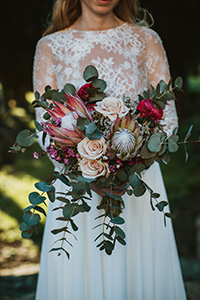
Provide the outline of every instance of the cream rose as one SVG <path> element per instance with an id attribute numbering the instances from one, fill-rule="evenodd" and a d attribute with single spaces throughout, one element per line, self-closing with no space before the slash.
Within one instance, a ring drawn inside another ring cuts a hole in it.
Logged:
<path id="1" fill-rule="evenodd" d="M 125 116 L 128 112 L 129 111 L 128 107 L 126 107 L 122 99 L 118 99 L 114 97 L 108 97 L 106 98 L 105 98 L 101 101 L 97 102 L 97 105 L 95 106 L 95 110 L 100 113 L 106 117 L 108 117 L 113 123 L 116 119 L 118 115 L 121 118 Z"/>
<path id="2" fill-rule="evenodd" d="M 82 176 L 86 178 L 92 178 L 90 179 L 96 178 L 102 176 L 106 176 L 106 178 L 109 174 L 109 172 L 108 163 L 104 162 L 103 162 L 100 160 L 91 160 L 83 158 L 79 163 L 80 168 L 82 172 Z"/>
<path id="3" fill-rule="evenodd" d="M 79 153 L 81 157 L 86 158 L 91 160 L 95 160 L 99 158 L 105 154 L 107 146 L 103 137 L 101 137 L 101 139 L 90 140 L 86 136 L 82 141 L 78 143 L 77 147 L 78 153 Z"/>

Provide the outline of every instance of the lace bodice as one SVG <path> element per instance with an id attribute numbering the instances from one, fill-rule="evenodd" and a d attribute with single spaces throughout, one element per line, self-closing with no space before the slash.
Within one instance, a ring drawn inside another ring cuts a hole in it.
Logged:
<path id="1" fill-rule="evenodd" d="M 107 83 L 106 94 L 115 97 L 122 97 L 124 93 L 131 96 L 134 101 L 143 90 L 148 88 L 151 84 L 155 86 L 160 80 L 169 81 L 169 70 L 167 58 L 160 38 L 157 33 L 148 28 L 125 23 L 115 28 L 98 31 L 80 31 L 69 28 L 46 36 L 39 40 L 36 48 L 33 77 L 34 83 L 34 90 L 38 91 L 42 94 L 46 85 L 50 85 L 54 88 L 61 89 L 68 82 L 73 84 L 78 88 L 85 83 L 82 76 L 84 70 L 87 65 L 92 64 L 98 68 L 100 78 L 104 79 Z M 164 115 L 164 122 L 167 126 L 168 133 L 171 134 L 172 130 L 177 126 L 177 117 L 174 102 L 172 100 L 165 110 Z M 36 118 L 41 119 L 41 109 L 38 109 Z"/>

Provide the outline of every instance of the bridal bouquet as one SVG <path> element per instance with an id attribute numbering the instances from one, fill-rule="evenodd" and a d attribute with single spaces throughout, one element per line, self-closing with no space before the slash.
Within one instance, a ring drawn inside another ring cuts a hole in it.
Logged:
<path id="1" fill-rule="evenodd" d="M 176 128 L 170 137 L 166 135 L 165 127 L 162 123 L 163 112 L 169 100 L 175 100 L 173 89 L 181 90 L 182 80 L 179 76 L 172 87 L 172 81 L 166 83 L 161 80 L 155 89 L 152 85 L 150 91 L 145 91 L 134 100 L 125 95 L 121 98 L 108 97 L 104 92 L 106 88 L 106 82 L 98 77 L 98 70 L 91 65 L 86 67 L 83 76 L 86 82 L 77 92 L 74 85 L 67 83 L 61 91 L 54 90 L 47 86 L 44 93 L 41 97 L 37 91 L 35 95 L 36 99 L 33 103 L 34 107 L 42 107 L 44 111 L 43 122 L 35 121 L 36 133 L 32 133 L 28 130 L 24 130 L 17 135 L 16 143 L 11 147 L 12 152 L 24 151 L 26 147 L 31 146 L 40 133 L 46 149 L 38 153 L 34 152 L 33 156 L 37 159 L 45 155 L 49 155 L 51 159 L 61 164 L 61 172 L 53 172 L 49 178 L 34 185 L 39 192 L 31 192 L 29 196 L 30 206 L 24 209 L 23 222 L 20 227 L 22 231 L 22 237 L 28 238 L 32 235 L 33 227 L 39 223 L 41 217 L 37 212 L 46 214 L 43 206 L 46 200 L 46 193 L 51 201 L 59 200 L 61 204 L 62 216 L 57 220 L 66 221 L 66 225 L 61 228 L 55 228 L 51 233 L 55 234 L 63 232 L 62 240 L 68 242 L 65 233 L 78 230 L 73 217 L 80 213 L 89 213 L 90 207 L 88 203 L 92 196 L 92 190 L 98 193 L 102 199 L 97 208 L 103 211 L 101 217 L 103 221 L 97 226 L 102 226 L 102 232 L 95 240 L 99 240 L 97 247 L 110 255 L 115 247 L 116 242 L 126 245 L 125 233 L 120 226 L 126 221 L 121 217 L 121 213 L 125 206 L 122 196 L 125 193 L 138 197 L 142 196 L 145 192 L 149 192 L 151 206 L 153 210 L 157 209 L 164 214 L 164 220 L 168 217 L 174 217 L 169 212 L 165 212 L 167 201 L 159 201 L 159 194 L 152 190 L 142 178 L 142 172 L 150 167 L 155 161 L 169 163 L 169 153 L 177 151 L 178 147 L 178 139 Z M 57 180 L 62 181 L 67 187 L 67 193 L 56 192 L 53 183 Z M 61 243 L 63 247 L 50 249 L 53 251 L 64 251 L 69 256 L 68 252 Z M 190 129 L 184 141 L 190 136 Z"/>

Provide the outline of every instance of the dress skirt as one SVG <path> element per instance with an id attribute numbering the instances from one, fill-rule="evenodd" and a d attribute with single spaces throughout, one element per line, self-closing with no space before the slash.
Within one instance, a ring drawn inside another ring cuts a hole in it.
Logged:
<path id="1" fill-rule="evenodd" d="M 56 217 L 61 216 L 62 210 L 51 211 L 56 207 L 60 206 L 60 202 L 57 200 L 53 203 L 50 202 L 45 226 L 41 256 L 41 262 L 36 295 L 36 300 L 185 300 L 186 298 L 180 266 L 171 220 L 167 218 L 167 224 L 165 228 L 163 214 L 157 210 L 153 211 L 150 204 L 150 197 L 147 191 L 143 196 L 138 198 L 133 196 L 123 195 L 126 207 L 122 213 L 125 223 L 122 227 L 126 234 L 126 247 L 116 242 L 116 246 L 111 256 L 108 256 L 104 251 L 100 251 L 96 246 L 99 243 L 93 241 L 101 231 L 101 227 L 92 228 L 100 223 L 100 219 L 94 220 L 99 215 L 103 213 L 95 208 L 99 203 L 102 198 L 95 193 L 93 193 L 92 201 L 88 204 L 92 207 L 89 213 L 83 213 L 74 217 L 75 222 L 79 228 L 75 233 L 77 240 L 72 235 L 68 235 L 69 241 L 73 244 L 73 248 L 66 243 L 64 244 L 70 255 L 69 260 L 64 252 L 59 257 L 56 252 L 48 252 L 52 248 L 60 247 L 61 242 L 54 243 L 57 239 L 62 238 L 62 234 L 52 235 L 51 230 L 63 227 L 62 221 L 55 221 Z M 143 179 L 154 191 L 161 194 L 161 200 L 166 200 L 167 198 L 159 165 L 155 163 L 143 174 Z M 55 185 L 57 191 L 66 192 L 66 187 L 58 180 Z"/>

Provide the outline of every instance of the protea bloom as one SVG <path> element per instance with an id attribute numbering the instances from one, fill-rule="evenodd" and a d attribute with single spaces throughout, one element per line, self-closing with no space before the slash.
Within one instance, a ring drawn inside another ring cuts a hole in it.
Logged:
<path id="1" fill-rule="evenodd" d="M 53 101 L 54 105 L 53 108 L 48 110 L 49 113 L 54 120 L 64 117 L 67 114 L 71 112 L 75 120 L 76 119 L 77 120 L 79 116 L 83 118 L 88 118 L 91 122 L 92 120 L 92 119 L 91 115 L 81 99 L 76 95 L 76 96 L 69 95 L 65 93 L 67 100 L 65 103 L 65 105 L 61 103 Z"/>
<path id="2" fill-rule="evenodd" d="M 143 140 L 143 135 L 140 128 L 136 123 L 135 120 L 130 118 L 130 115 L 128 115 L 123 118 L 117 118 L 111 129 L 111 132 L 109 138 L 111 142 L 111 148 L 112 148 L 117 152 L 117 156 L 121 159 L 123 160 L 127 160 L 136 156 L 140 147 L 142 146 Z"/>
<path id="3" fill-rule="evenodd" d="M 137 111 L 138 109 L 141 113 L 140 112 L 140 117 L 146 117 L 151 119 L 155 121 L 155 123 L 162 119 L 163 114 L 163 110 L 159 104 L 157 102 L 150 99 L 144 99 L 139 102 L 137 106 Z"/>
<path id="4" fill-rule="evenodd" d="M 47 110 L 55 122 L 57 119 L 61 119 L 61 127 L 57 126 L 56 123 L 54 124 L 47 122 L 45 127 L 45 131 L 50 135 L 52 140 L 54 140 L 63 145 L 72 147 L 75 146 L 85 137 L 84 132 L 79 129 L 76 124 L 78 117 L 86 118 L 92 121 L 92 117 L 80 98 L 78 96 L 74 96 L 65 94 L 67 100 L 65 103 L 65 105 L 54 101 L 54 108 Z"/>

